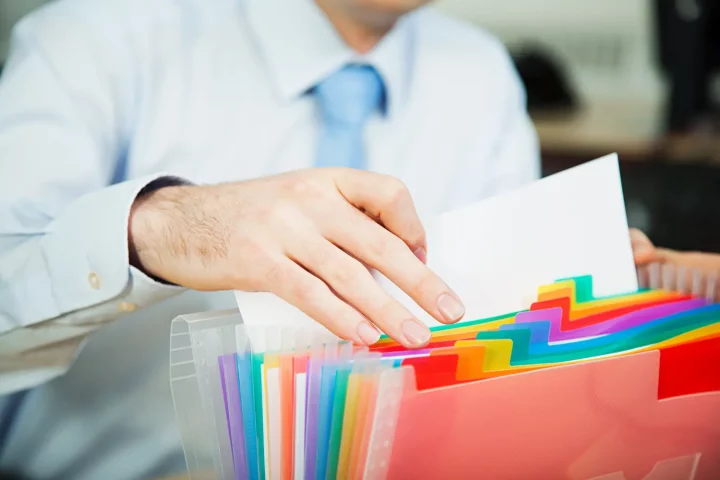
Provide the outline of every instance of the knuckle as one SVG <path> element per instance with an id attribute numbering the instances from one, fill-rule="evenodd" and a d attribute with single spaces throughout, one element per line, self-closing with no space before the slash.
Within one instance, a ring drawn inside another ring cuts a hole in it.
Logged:
<path id="1" fill-rule="evenodd" d="M 312 183 L 309 179 L 304 176 L 298 175 L 289 178 L 287 182 L 286 187 L 291 194 L 302 196 L 304 195 L 313 188 Z"/>
<path id="2" fill-rule="evenodd" d="M 315 310 L 318 305 L 319 294 L 322 284 L 314 277 L 310 275 L 301 275 L 296 278 L 289 279 L 287 286 L 291 292 L 291 296 L 299 303 L 310 306 Z"/>
<path id="3" fill-rule="evenodd" d="M 359 282 L 363 274 L 367 274 L 367 270 L 358 262 L 348 262 L 347 266 L 346 264 L 333 269 L 331 274 L 333 283 L 344 286 L 355 284 Z"/>
<path id="4" fill-rule="evenodd" d="M 285 190 L 291 198 L 314 199 L 327 197 L 328 190 L 322 181 L 321 181 L 309 174 L 299 174 L 286 178 L 284 186 Z"/>
<path id="5" fill-rule="evenodd" d="M 388 177 L 386 183 L 385 190 L 385 201 L 388 206 L 404 205 L 410 197 L 410 193 L 406 186 L 401 180 L 394 177 Z"/>
<path id="6" fill-rule="evenodd" d="M 388 235 L 376 235 L 367 241 L 366 246 L 368 253 L 370 258 L 375 260 L 382 257 L 386 254 L 388 247 L 389 240 Z"/>
<path id="7" fill-rule="evenodd" d="M 412 223 L 408 223 L 407 228 L 407 233 L 403 235 L 405 240 L 410 248 L 413 250 L 426 244 L 426 234 L 424 228 L 414 222 Z"/>
<path id="8" fill-rule="evenodd" d="M 426 270 L 424 273 L 416 277 L 412 282 L 410 288 L 413 294 L 420 298 L 431 297 L 438 295 L 444 290 L 442 283 L 430 272 Z"/>

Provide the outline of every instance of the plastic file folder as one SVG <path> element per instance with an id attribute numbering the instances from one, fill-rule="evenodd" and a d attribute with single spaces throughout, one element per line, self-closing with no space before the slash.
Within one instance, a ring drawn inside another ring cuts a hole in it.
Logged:
<path id="1" fill-rule="evenodd" d="M 237 315 L 179 318 L 173 323 L 173 346 L 183 339 L 185 348 L 173 349 L 173 371 L 194 367 L 192 375 L 173 378 L 173 391 L 192 478 L 206 478 L 351 479 L 495 478 L 644 479 L 714 479 L 720 477 L 720 306 L 703 298 L 679 292 L 645 290 L 598 298 L 586 294 L 593 289 L 591 276 L 562 280 L 539 289 L 538 300 L 527 310 L 452 326 L 434 327 L 431 343 L 422 350 L 407 350 L 385 338 L 369 350 L 296 329 L 270 330 L 250 333 Z M 261 351 L 254 350 L 250 337 L 264 339 Z"/>
<path id="2" fill-rule="evenodd" d="M 638 272 L 649 289 L 639 289 L 628 234 L 616 157 L 609 156 L 438 218 L 429 224 L 430 266 L 454 287 L 466 304 L 466 319 L 458 325 L 440 325 L 420 313 L 433 332 L 429 346 L 409 351 L 386 337 L 370 348 L 358 348 L 335 337 L 289 305 L 266 293 L 237 293 L 242 316 L 236 311 L 177 317 L 171 331 L 171 387 L 191 479 L 362 479 L 383 480 L 462 479 L 557 480 L 720 480 L 720 309 L 713 294 L 718 279 L 653 266 Z M 380 276 L 384 288 L 414 311 L 418 310 Z"/>

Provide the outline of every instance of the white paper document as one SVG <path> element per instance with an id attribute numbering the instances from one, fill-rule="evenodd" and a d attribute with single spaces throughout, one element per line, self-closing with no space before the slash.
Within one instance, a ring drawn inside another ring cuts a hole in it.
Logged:
<path id="1" fill-rule="evenodd" d="M 428 266 L 452 287 L 466 305 L 465 321 L 526 309 L 534 299 L 538 287 L 562 278 L 591 274 L 594 279 L 594 294 L 609 295 L 631 291 L 637 288 L 636 274 L 629 236 L 617 156 L 613 154 L 537 181 L 529 185 L 439 216 L 425 225 L 428 241 Z M 244 322 L 249 325 L 302 326 L 328 332 L 298 310 L 271 294 L 236 292 L 236 297 Z M 431 326 L 438 324 L 408 297 L 387 280 L 379 276 L 381 284 L 421 319 Z"/>

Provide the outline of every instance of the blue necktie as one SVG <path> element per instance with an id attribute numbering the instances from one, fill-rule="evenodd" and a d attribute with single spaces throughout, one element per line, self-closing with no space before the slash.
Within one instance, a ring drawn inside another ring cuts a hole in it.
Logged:
<path id="1" fill-rule="evenodd" d="M 363 129 L 370 116 L 382 106 L 384 95 L 384 84 L 374 67 L 358 65 L 349 65 L 331 75 L 317 85 L 314 90 L 322 120 L 322 129 L 319 140 L 316 161 L 316 167 L 347 167 L 357 169 L 366 169 L 365 155 L 363 143 Z"/>

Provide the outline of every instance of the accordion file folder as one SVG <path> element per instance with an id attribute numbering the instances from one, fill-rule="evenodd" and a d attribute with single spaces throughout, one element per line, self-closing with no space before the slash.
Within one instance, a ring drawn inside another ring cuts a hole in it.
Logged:
<path id="1" fill-rule="evenodd" d="M 190 479 L 457 479 L 700 480 L 720 479 L 720 305 L 712 303 L 713 281 L 690 275 L 691 282 L 674 281 L 670 270 L 658 267 L 647 272 L 652 289 L 640 289 L 632 259 L 616 157 L 610 156 L 540 181 L 512 193 L 439 217 L 428 228 L 431 264 L 462 296 L 468 309 L 465 322 L 442 326 L 423 316 L 433 332 L 430 344 L 421 350 L 406 350 L 385 336 L 373 347 L 359 348 L 338 339 L 282 301 L 265 294 L 237 294 L 240 310 L 181 316 L 173 321 L 171 332 L 171 386 Z M 401 302 L 409 300 L 378 277 Z"/>
<path id="2" fill-rule="evenodd" d="M 431 344 L 423 350 L 406 350 L 386 338 L 368 350 L 288 327 L 249 332 L 236 313 L 178 318 L 173 324 L 173 391 L 192 478 L 352 478 L 385 479 L 423 478 L 594 479 L 715 479 L 720 473 L 720 306 L 698 295 L 648 289 L 602 299 L 587 295 L 593 280 L 588 276 L 559 281 L 541 290 L 530 309 L 450 327 L 434 327 Z M 574 335 L 572 340 L 550 342 L 551 331 Z M 250 339 L 266 338 L 264 352 L 254 351 Z"/>

